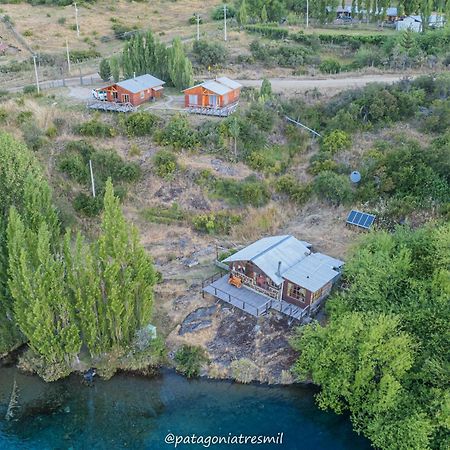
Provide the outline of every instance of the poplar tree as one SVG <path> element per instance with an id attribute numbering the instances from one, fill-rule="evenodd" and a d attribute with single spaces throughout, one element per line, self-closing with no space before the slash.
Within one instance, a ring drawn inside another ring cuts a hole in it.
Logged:
<path id="1" fill-rule="evenodd" d="M 248 16 L 246 0 L 242 0 L 238 13 L 238 20 L 241 26 L 242 25 L 243 26 L 247 24 L 248 20 Z"/>
<path id="2" fill-rule="evenodd" d="M 170 77 L 175 87 L 179 89 L 183 89 L 193 84 L 193 71 L 191 63 L 185 54 L 182 43 L 180 38 L 175 38 L 173 41 L 172 46 L 169 50 L 168 64 Z"/>
<path id="3" fill-rule="evenodd" d="M 153 301 L 153 286 L 155 282 L 155 274 L 152 262 L 139 242 L 137 231 L 133 226 L 127 225 L 120 208 L 119 199 L 114 194 L 112 183 L 108 179 L 104 200 L 104 210 L 101 227 L 101 234 L 98 241 L 97 252 L 102 299 L 107 305 L 103 319 L 109 332 L 111 347 L 119 347 L 129 344 L 135 336 L 136 331 L 148 324 L 151 316 Z"/>

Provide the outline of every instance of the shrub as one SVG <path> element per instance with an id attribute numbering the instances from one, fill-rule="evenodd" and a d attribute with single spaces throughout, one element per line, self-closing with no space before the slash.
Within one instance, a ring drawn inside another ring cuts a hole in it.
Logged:
<path id="1" fill-rule="evenodd" d="M 230 366 L 231 370 L 231 374 L 233 378 L 237 381 L 241 383 L 247 384 L 255 380 L 258 380 L 260 370 L 254 362 L 247 358 L 241 358 L 241 359 L 233 361 Z"/>
<path id="2" fill-rule="evenodd" d="M 321 142 L 321 150 L 330 154 L 333 155 L 337 153 L 342 150 L 349 148 L 351 145 L 351 139 L 349 135 L 345 132 L 340 130 L 334 130 L 323 138 Z"/>
<path id="3" fill-rule="evenodd" d="M 107 124 L 98 120 L 99 119 L 95 118 L 91 120 L 83 123 L 75 127 L 75 131 L 80 134 L 84 136 L 99 137 L 112 137 L 116 135 L 115 129 L 111 127 Z"/>
<path id="4" fill-rule="evenodd" d="M 225 64 L 227 56 L 227 50 L 221 43 L 205 41 L 205 40 L 194 41 L 193 51 L 196 56 L 196 58 L 200 64 L 206 67 L 212 66 L 220 64 Z"/>
<path id="5" fill-rule="evenodd" d="M 44 145 L 45 141 L 44 133 L 35 123 L 31 121 L 26 121 L 28 122 L 23 123 L 21 127 L 22 132 L 24 140 L 26 144 L 31 150 L 36 151 L 40 149 Z"/>
<path id="6" fill-rule="evenodd" d="M 177 203 L 173 202 L 171 207 L 166 207 L 161 205 L 157 207 L 153 207 L 145 208 L 141 213 L 144 218 L 150 222 L 157 223 L 167 224 L 180 223 L 186 219 L 186 215 Z"/>
<path id="7" fill-rule="evenodd" d="M 237 224 L 241 222 L 241 217 L 227 212 L 217 212 L 219 213 L 201 214 L 196 216 L 192 219 L 192 223 L 195 230 L 208 233 L 209 234 L 230 234 L 232 226 Z"/>
<path id="8" fill-rule="evenodd" d="M 33 94 L 37 93 L 37 89 L 36 85 L 26 85 L 28 86 L 24 86 L 23 91 L 24 94 Z"/>
<path id="9" fill-rule="evenodd" d="M 61 25 L 64 25 L 66 22 L 66 18 L 64 17 L 60 17 L 59 19 L 58 17 L 57 23 Z"/>
<path id="10" fill-rule="evenodd" d="M 342 69 L 342 67 L 339 61 L 332 59 L 325 59 L 319 66 L 320 71 L 324 73 L 335 74 L 340 73 Z"/>
<path id="11" fill-rule="evenodd" d="M 161 150 L 155 154 L 153 158 L 153 162 L 155 169 L 156 174 L 161 177 L 168 179 L 172 177 L 177 168 L 177 160 L 176 155 L 169 151 Z"/>
<path id="12" fill-rule="evenodd" d="M 352 194 L 349 178 L 344 175 L 340 175 L 329 171 L 325 171 L 318 174 L 313 183 L 313 190 L 320 199 L 325 200 L 333 205 L 345 204 L 351 200 Z"/>
<path id="13" fill-rule="evenodd" d="M 292 201 L 300 205 L 305 203 L 309 199 L 311 192 L 311 186 L 307 184 L 301 184 L 291 175 L 288 174 L 283 176 L 278 179 L 276 185 L 276 189 L 278 192 L 286 194 Z"/>
<path id="14" fill-rule="evenodd" d="M 200 370 L 203 364 L 207 363 L 209 360 L 204 349 L 202 347 L 189 345 L 183 345 L 176 351 L 174 359 L 176 364 L 176 369 L 187 377 L 189 378 L 196 377 L 200 374 Z"/>
<path id="15" fill-rule="evenodd" d="M 223 5 L 219 5 L 213 12 L 212 17 L 213 20 L 223 20 L 224 18 L 224 10 Z M 231 5 L 227 5 L 227 19 L 230 19 L 235 17 L 236 16 L 236 12 L 235 8 Z"/>
<path id="16" fill-rule="evenodd" d="M 90 59 L 99 58 L 101 55 L 98 51 L 91 49 L 87 50 L 71 50 L 70 54 L 70 58 L 71 62 L 81 62 Z"/>
<path id="17" fill-rule="evenodd" d="M 157 136 L 157 140 L 164 145 L 171 146 L 176 150 L 187 149 L 193 149 L 198 143 L 198 137 L 195 131 L 190 126 L 187 117 L 181 114 L 177 114 L 172 117 L 167 125 Z"/>
<path id="18" fill-rule="evenodd" d="M 82 192 L 75 197 L 73 202 L 73 206 L 76 211 L 81 213 L 89 217 L 93 217 L 98 215 L 101 211 L 103 207 L 103 201 L 101 196 L 96 196 L 95 198 Z"/>
<path id="19" fill-rule="evenodd" d="M 154 131 L 154 127 L 158 120 L 157 116 L 147 112 L 142 111 L 122 116 L 121 119 L 121 124 L 128 136 L 138 136 L 149 135 Z"/>

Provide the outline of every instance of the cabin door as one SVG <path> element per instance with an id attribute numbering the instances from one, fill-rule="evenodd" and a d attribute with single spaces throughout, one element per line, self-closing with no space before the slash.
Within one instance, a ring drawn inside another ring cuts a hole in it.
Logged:
<path id="1" fill-rule="evenodd" d="M 210 106 L 215 107 L 213 108 L 217 107 L 217 96 L 215 95 L 209 95 L 209 102 Z"/>

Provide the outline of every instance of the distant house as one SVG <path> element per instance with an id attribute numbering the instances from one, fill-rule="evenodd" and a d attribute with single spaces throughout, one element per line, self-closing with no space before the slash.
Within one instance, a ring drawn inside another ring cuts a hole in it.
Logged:
<path id="1" fill-rule="evenodd" d="M 422 32 L 422 17 L 417 15 L 410 15 L 412 16 L 407 16 L 396 22 L 396 31 L 410 30 L 416 32 Z M 431 28 L 439 28 L 444 26 L 445 21 L 443 15 L 433 13 L 428 20 L 428 26 Z"/>
<path id="2" fill-rule="evenodd" d="M 276 310 L 296 319 L 301 319 L 318 308 L 322 300 L 328 296 L 333 285 L 340 276 L 342 266 L 344 262 L 321 253 L 315 253 L 311 251 L 311 245 L 290 235 L 282 235 L 263 238 L 246 247 L 223 260 L 230 270 L 228 274 L 214 280 L 204 287 L 204 291 L 213 295 L 246 311 L 255 316 L 265 315 L 270 308 Z"/>
<path id="3" fill-rule="evenodd" d="M 161 97 L 163 92 L 163 86 L 165 82 L 149 74 L 145 74 L 106 86 L 95 90 L 98 94 L 97 99 L 118 103 L 129 104 L 133 106 L 137 106 L 147 101 Z"/>
<path id="4" fill-rule="evenodd" d="M 191 87 L 184 90 L 185 100 L 185 106 L 190 112 L 202 114 L 208 114 L 220 116 L 227 116 L 236 110 L 238 103 L 242 86 L 241 84 L 226 77 L 220 77 Z"/>

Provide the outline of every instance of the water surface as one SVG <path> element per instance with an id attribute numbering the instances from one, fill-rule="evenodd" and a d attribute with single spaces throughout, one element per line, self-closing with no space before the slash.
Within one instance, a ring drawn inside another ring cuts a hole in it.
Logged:
<path id="1" fill-rule="evenodd" d="M 273 435 L 283 432 L 283 445 L 217 445 L 209 447 L 216 449 L 273 449 L 278 448 L 286 450 L 366 450 L 370 448 L 368 441 L 352 432 L 349 418 L 318 410 L 314 402 L 314 388 L 297 386 L 287 387 L 272 387 L 200 380 L 187 380 L 171 372 L 165 372 L 160 376 L 152 379 L 127 375 L 118 375 L 108 381 L 97 380 L 92 387 L 84 386 L 76 375 L 65 380 L 48 384 L 36 377 L 20 374 L 13 368 L 0 368 L 0 449 L 19 449 L 173 449 L 174 445 L 165 444 L 164 439 L 169 432 L 175 435 L 214 435 L 219 436 L 240 435 Z M 16 420 L 6 422 L 5 417 L 15 377 L 18 388 L 18 407 L 15 411 Z M 202 449 L 202 445 L 178 445 L 183 449 Z"/>

